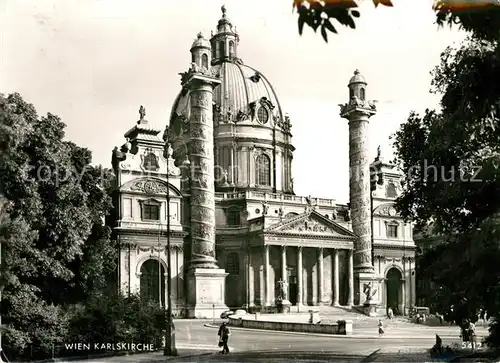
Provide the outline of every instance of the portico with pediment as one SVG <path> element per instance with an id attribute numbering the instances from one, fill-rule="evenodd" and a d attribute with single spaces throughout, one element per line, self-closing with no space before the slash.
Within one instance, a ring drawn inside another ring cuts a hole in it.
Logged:
<path id="1" fill-rule="evenodd" d="M 309 210 L 301 214 L 277 223 L 275 219 L 264 216 L 248 221 L 257 228 L 250 228 L 249 269 L 248 289 L 250 306 L 261 306 L 265 307 L 274 306 L 279 293 L 278 286 L 279 281 L 287 281 L 286 298 L 294 305 L 301 306 L 310 305 L 352 305 L 353 297 L 353 262 L 352 253 L 355 237 L 351 231 L 313 210 Z"/>

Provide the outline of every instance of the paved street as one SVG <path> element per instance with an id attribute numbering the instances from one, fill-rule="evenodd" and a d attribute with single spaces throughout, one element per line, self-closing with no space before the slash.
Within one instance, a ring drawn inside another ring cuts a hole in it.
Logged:
<path id="1" fill-rule="evenodd" d="M 230 342 L 231 354 L 233 361 L 238 360 L 237 356 L 250 362 L 248 353 L 270 363 L 272 355 L 287 356 L 288 361 L 294 357 L 314 354 L 315 361 L 328 361 L 336 360 L 341 361 L 351 360 L 358 361 L 381 348 L 430 348 L 435 342 L 434 335 L 427 333 L 421 334 L 418 326 L 414 326 L 412 339 L 411 331 L 398 338 L 397 335 L 380 338 L 373 336 L 355 336 L 351 337 L 316 335 L 301 333 L 280 332 L 232 328 L 232 334 Z M 197 358 L 182 357 L 176 358 L 175 361 L 203 361 L 210 359 L 225 360 L 230 358 L 221 355 L 213 356 L 218 350 L 217 345 L 217 328 L 204 326 L 212 322 L 199 320 L 178 320 L 176 324 L 176 332 L 177 344 L 180 354 L 187 355 L 206 354 Z M 144 355 L 134 355 L 126 357 L 116 357 L 101 359 L 89 360 L 89 362 L 138 362 L 161 361 L 166 359 L 159 353 Z M 453 334 L 456 328 L 444 327 L 438 327 L 444 344 L 459 343 L 458 334 Z"/>

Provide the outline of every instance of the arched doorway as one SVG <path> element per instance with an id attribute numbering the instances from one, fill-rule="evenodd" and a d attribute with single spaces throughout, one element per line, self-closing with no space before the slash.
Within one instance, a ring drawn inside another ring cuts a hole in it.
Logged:
<path id="1" fill-rule="evenodd" d="M 404 312 L 400 311 L 403 302 L 402 302 L 400 297 L 401 293 L 401 283 L 402 276 L 400 271 L 396 268 L 392 268 L 387 272 L 386 279 L 386 306 L 387 308 L 391 307 L 394 312 L 400 314 Z"/>
<path id="2" fill-rule="evenodd" d="M 140 279 L 140 294 L 142 299 L 149 300 L 161 304 L 161 306 L 165 306 L 165 268 L 157 259 L 148 259 L 142 264 L 140 272 L 141 272 Z"/>

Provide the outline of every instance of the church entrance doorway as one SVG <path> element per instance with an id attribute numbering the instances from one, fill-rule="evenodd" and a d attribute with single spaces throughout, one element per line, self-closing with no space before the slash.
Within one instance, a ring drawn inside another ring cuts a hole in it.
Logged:
<path id="1" fill-rule="evenodd" d="M 400 307 L 402 303 L 400 296 L 401 292 L 402 276 L 400 271 L 396 268 L 392 268 L 387 272 L 386 279 L 386 307 L 391 308 L 395 314 L 401 314 Z"/>
<path id="2" fill-rule="evenodd" d="M 165 268 L 157 259 L 149 259 L 143 263 L 141 267 L 140 284 L 140 293 L 141 299 L 149 300 L 159 304 L 165 307 Z"/>

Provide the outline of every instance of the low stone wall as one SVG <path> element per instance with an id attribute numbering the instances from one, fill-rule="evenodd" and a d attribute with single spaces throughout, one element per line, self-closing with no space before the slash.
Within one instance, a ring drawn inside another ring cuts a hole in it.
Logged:
<path id="1" fill-rule="evenodd" d="M 272 321 L 256 320 L 255 317 L 249 316 L 229 316 L 229 326 L 253 329 L 273 330 L 278 331 L 300 332 L 326 334 L 339 335 L 352 335 L 353 329 L 353 325 L 351 320 L 340 320 L 333 324 L 315 324 L 298 322 L 282 321 Z"/>

